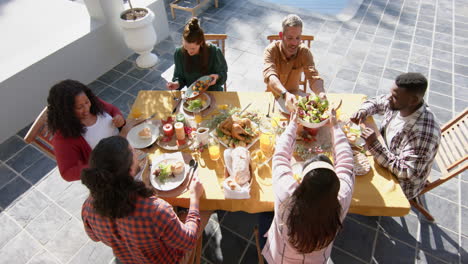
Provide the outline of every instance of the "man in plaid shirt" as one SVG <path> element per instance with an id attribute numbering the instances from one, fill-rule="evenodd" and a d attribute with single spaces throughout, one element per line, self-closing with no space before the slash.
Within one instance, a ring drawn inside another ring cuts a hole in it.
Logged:
<path id="1" fill-rule="evenodd" d="M 367 116 L 377 114 L 384 115 L 380 130 L 386 144 L 382 145 L 377 139 L 375 132 L 371 128 L 366 128 L 361 135 L 366 142 L 368 149 L 380 165 L 390 170 L 397 178 L 404 192 L 408 199 L 413 199 L 421 192 L 429 175 L 439 146 L 441 134 L 440 127 L 436 121 L 434 115 L 425 103 L 423 98 L 427 88 L 427 80 L 421 73 L 406 73 L 398 76 L 391 90 L 391 94 L 378 97 L 375 99 L 364 102 L 360 109 L 351 117 L 351 121 L 360 124 Z"/>

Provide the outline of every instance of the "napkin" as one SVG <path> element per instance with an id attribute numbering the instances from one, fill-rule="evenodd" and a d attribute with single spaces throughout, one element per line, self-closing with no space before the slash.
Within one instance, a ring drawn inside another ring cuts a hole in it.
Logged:
<path id="1" fill-rule="evenodd" d="M 229 177 L 228 177 L 224 180 L 222 184 L 225 196 L 225 198 L 230 199 L 250 199 L 250 195 L 251 181 L 241 186 L 237 183 L 232 175 L 232 166 L 231 149 L 226 149 L 224 152 L 224 157 L 226 168 L 229 174 Z M 230 184 L 235 186 L 234 190 L 230 188 Z"/>

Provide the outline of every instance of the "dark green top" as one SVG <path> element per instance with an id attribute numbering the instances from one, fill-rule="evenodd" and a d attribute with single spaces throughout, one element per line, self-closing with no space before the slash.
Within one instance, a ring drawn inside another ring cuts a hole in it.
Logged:
<path id="1" fill-rule="evenodd" d="M 208 47 L 209 52 L 208 67 L 208 74 L 202 74 L 199 69 L 200 69 L 201 59 L 199 54 L 192 56 L 192 60 L 194 64 L 194 71 L 189 73 L 185 71 L 185 61 L 183 52 L 181 48 L 177 48 L 174 54 L 174 58 L 175 68 L 173 78 L 173 82 L 178 81 L 179 85 L 179 89 L 181 89 L 185 86 L 189 86 L 199 78 L 205 75 L 216 74 L 220 75 L 215 85 L 209 87 L 208 91 L 223 91 L 222 85 L 226 82 L 227 78 L 227 64 L 225 59 L 220 49 L 213 45 L 209 44 Z"/>

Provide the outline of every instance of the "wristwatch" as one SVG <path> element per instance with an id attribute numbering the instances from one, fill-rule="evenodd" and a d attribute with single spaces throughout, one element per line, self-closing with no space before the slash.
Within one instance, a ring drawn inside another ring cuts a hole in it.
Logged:
<path id="1" fill-rule="evenodd" d="M 284 100 L 287 92 L 289 91 L 286 90 L 281 93 L 281 98 Z"/>

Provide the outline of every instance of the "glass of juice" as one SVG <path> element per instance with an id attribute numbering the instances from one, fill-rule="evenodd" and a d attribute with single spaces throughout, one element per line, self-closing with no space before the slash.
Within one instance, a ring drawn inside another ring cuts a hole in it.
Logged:
<path id="1" fill-rule="evenodd" d="M 212 138 L 209 140 L 208 149 L 211 160 L 215 161 L 219 160 L 220 156 L 220 147 L 219 142 Z"/>
<path id="2" fill-rule="evenodd" d="M 136 106 L 134 106 L 133 102 L 129 102 L 127 103 L 128 107 L 129 111 L 130 111 L 129 116 L 130 117 L 134 119 L 137 119 L 141 117 L 143 113 L 142 112 L 140 108 Z"/>

